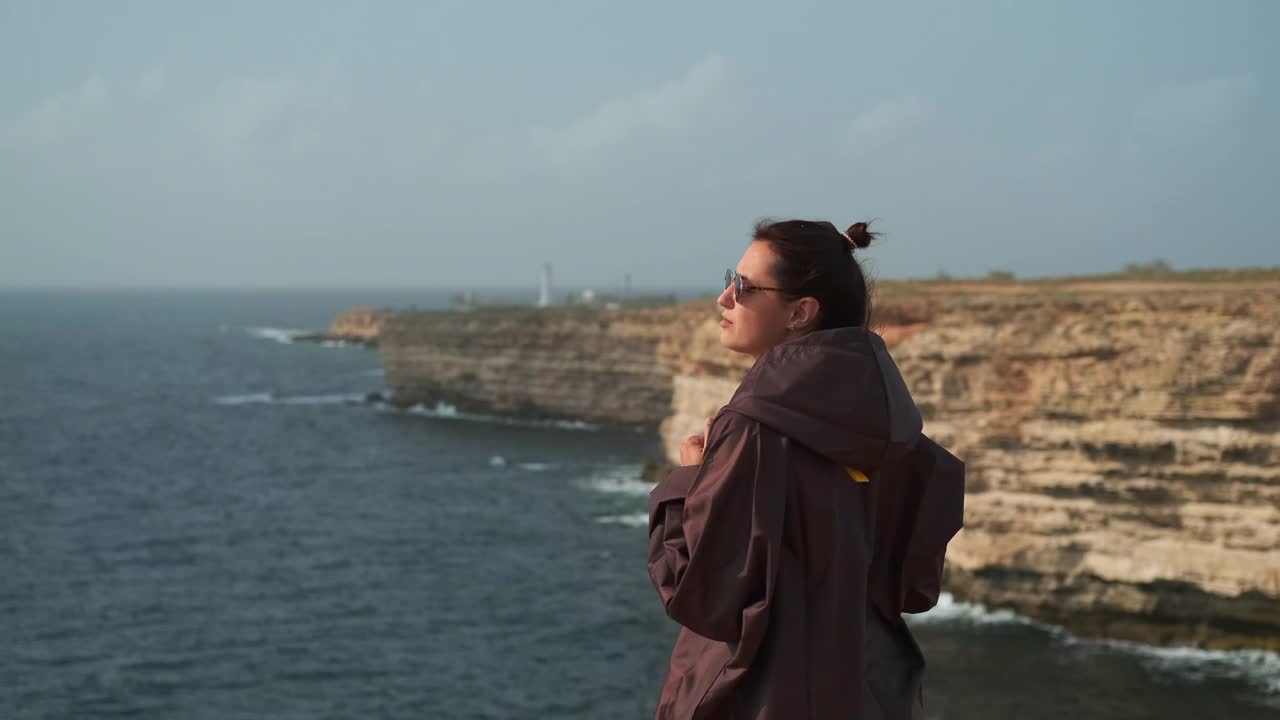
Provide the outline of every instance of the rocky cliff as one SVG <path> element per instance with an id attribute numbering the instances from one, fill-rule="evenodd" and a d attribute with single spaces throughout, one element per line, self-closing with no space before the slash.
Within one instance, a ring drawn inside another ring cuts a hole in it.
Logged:
<path id="1" fill-rule="evenodd" d="M 613 311 L 574 307 L 555 307 L 546 309 L 518 308 L 464 312 L 422 312 L 397 314 L 384 324 L 379 334 L 386 384 L 396 405 L 449 403 L 460 410 L 577 419 L 620 424 L 655 425 L 671 413 L 672 381 L 682 359 L 682 350 L 699 316 L 683 308 Z"/>
<path id="2" fill-rule="evenodd" d="M 927 295 L 931 320 L 892 349 L 927 419 L 926 430 L 967 461 L 970 473 L 965 528 L 949 556 L 949 587 L 956 595 L 1008 607 L 1088 633 L 1158 642 L 1191 642 L 1207 646 L 1280 648 L 1280 340 L 1275 319 L 1280 316 L 1280 284 L 1180 285 L 1077 284 L 1054 287 L 1013 286 L 1004 293 L 948 291 Z"/>
<path id="3" fill-rule="evenodd" d="M 968 463 L 966 526 L 949 551 L 947 588 L 957 597 L 1008 608 L 1088 634 L 1156 642 L 1280 649 L 1280 345 L 1275 318 L 1280 317 L 1280 282 L 1186 283 L 1075 282 L 983 284 L 931 283 L 881 285 L 875 327 L 885 337 L 926 418 L 926 431 Z M 531 311 L 488 316 L 441 313 L 403 314 L 388 320 L 381 333 L 387 381 L 398 402 L 447 402 L 486 410 L 658 425 L 672 461 L 679 442 L 726 402 L 750 362 L 719 347 L 715 308 L 710 300 L 662 310 L 606 312 Z"/>
<path id="4" fill-rule="evenodd" d="M 344 345 L 357 345 L 367 347 L 376 347 L 383 326 L 395 313 L 388 308 L 356 307 L 341 314 L 332 322 L 329 329 L 324 332 L 305 333 L 294 336 L 292 340 Z"/>

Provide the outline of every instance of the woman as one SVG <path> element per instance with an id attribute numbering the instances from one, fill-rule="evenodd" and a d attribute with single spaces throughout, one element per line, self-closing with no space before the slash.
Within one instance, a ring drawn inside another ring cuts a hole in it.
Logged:
<path id="1" fill-rule="evenodd" d="M 945 545 L 961 526 L 964 464 L 923 434 L 921 417 L 881 337 L 867 328 L 869 301 L 866 280 L 853 253 L 875 237 L 862 222 L 842 232 L 828 222 L 792 220 L 761 223 L 717 302 L 722 309 L 720 341 L 727 348 L 756 358 L 730 401 L 708 424 L 706 434 L 689 437 L 680 448 L 681 464 L 651 491 L 648 570 L 669 616 L 681 625 L 658 703 L 657 718 L 923 718 L 922 679 L 924 660 L 900 613 L 926 611 L 938 601 Z"/>

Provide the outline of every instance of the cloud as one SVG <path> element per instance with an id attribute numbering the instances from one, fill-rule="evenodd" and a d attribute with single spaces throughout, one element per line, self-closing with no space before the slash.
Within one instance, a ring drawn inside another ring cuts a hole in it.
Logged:
<path id="1" fill-rule="evenodd" d="M 58 93 L 48 97 L 26 112 L 18 115 L 11 123 L 0 127 L 0 147 L 19 150 L 27 150 L 62 140 L 68 135 L 86 126 L 87 122 L 106 105 L 110 95 L 109 85 L 101 73 L 93 72 L 76 89 Z"/>
<path id="2" fill-rule="evenodd" d="M 211 95 L 197 105 L 194 119 L 198 128 L 215 140 L 233 144 L 247 142 L 263 136 L 284 116 L 297 97 L 298 83 L 294 75 L 287 74 L 270 77 L 251 77 L 222 82 Z"/>
<path id="3" fill-rule="evenodd" d="M 147 70 L 139 75 L 137 82 L 137 89 L 139 96 L 145 99 L 153 98 L 161 94 L 167 86 L 167 71 L 162 65 Z"/>
<path id="4" fill-rule="evenodd" d="M 342 67 L 330 64 L 302 72 L 289 71 L 223 80 L 211 89 L 195 94 L 195 99 L 180 106 L 186 128 L 224 160 L 247 159 L 263 152 L 312 153 L 341 146 L 356 151 L 374 137 L 378 143 L 392 141 L 385 133 L 385 123 L 371 103 L 355 103 L 352 96 L 357 86 Z"/>
<path id="5" fill-rule="evenodd" d="M 100 73 L 95 72 L 86 79 L 80 88 L 79 95 L 81 103 L 86 106 L 94 106 L 98 105 L 107 99 L 109 91 L 105 80 Z"/>
<path id="6" fill-rule="evenodd" d="M 535 145 L 552 158 L 553 162 L 560 163 L 583 157 L 621 143 L 634 134 L 648 130 L 671 130 L 687 126 L 692 121 L 695 110 L 722 82 L 728 71 L 728 63 L 718 55 L 711 55 L 689 68 L 682 77 L 659 87 L 637 91 L 629 95 L 605 101 L 589 113 L 561 129 L 552 131 L 540 130 L 535 133 Z"/>
<path id="7" fill-rule="evenodd" d="M 1138 136 L 1159 140 L 1172 141 L 1213 131 L 1229 123 L 1247 103 L 1255 88 L 1254 78 L 1246 76 L 1224 76 L 1198 81 L 1169 85 L 1150 91 L 1136 101 L 1132 115 L 1132 128 Z"/>
<path id="8" fill-rule="evenodd" d="M 888 145 L 904 137 L 932 117 L 934 110 L 932 103 L 919 97 L 910 96 L 883 100 L 857 115 L 849 126 L 844 140 L 846 149 L 856 154 L 870 152 Z"/>

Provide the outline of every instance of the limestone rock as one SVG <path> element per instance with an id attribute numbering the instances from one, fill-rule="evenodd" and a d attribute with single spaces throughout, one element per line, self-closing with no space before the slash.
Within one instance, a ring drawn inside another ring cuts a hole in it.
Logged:
<path id="1" fill-rule="evenodd" d="M 959 597 L 1010 608 L 1084 633 L 1162 643 L 1280 649 L 1280 288 L 1280 282 L 1220 282 L 949 283 L 885 284 L 879 289 L 873 325 L 888 343 L 926 420 L 925 431 L 967 463 L 966 525 L 949 550 L 947 588 Z M 669 308 L 615 311 L 563 309 L 468 313 L 400 313 L 386 319 L 379 333 L 388 386 L 399 404 L 447 402 L 469 409 L 657 426 L 670 462 L 678 462 L 678 444 L 727 402 L 751 361 L 719 346 L 716 305 L 710 299 Z"/>

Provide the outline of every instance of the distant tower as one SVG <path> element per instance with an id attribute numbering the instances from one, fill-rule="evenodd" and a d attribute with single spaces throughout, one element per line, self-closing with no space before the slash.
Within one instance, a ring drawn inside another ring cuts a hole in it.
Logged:
<path id="1" fill-rule="evenodd" d="M 628 272 L 624 277 L 623 298 L 624 301 L 628 299 L 630 295 L 631 291 L 631 276 Z"/>
<path id="2" fill-rule="evenodd" d="M 538 303 L 538 307 L 549 307 L 552 303 L 552 292 L 551 288 L 552 282 L 552 269 L 550 263 L 545 263 L 543 269 L 541 281 L 540 293 Z"/>

